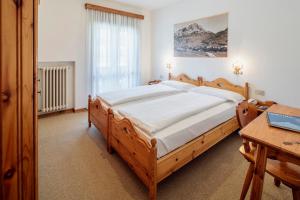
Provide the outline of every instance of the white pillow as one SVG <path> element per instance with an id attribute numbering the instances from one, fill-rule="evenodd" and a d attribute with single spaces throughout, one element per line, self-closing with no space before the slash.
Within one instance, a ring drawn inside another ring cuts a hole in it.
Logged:
<path id="1" fill-rule="evenodd" d="M 244 100 L 246 99 L 241 95 L 238 93 L 227 90 L 216 88 L 204 86 L 200 86 L 192 89 L 189 91 L 214 96 L 238 103 Z"/>
<path id="2" fill-rule="evenodd" d="M 162 81 L 161 84 L 171 87 L 182 90 L 185 90 L 186 91 L 191 89 L 197 87 L 197 86 L 191 84 L 178 81 L 172 80 L 168 80 L 166 81 Z"/>

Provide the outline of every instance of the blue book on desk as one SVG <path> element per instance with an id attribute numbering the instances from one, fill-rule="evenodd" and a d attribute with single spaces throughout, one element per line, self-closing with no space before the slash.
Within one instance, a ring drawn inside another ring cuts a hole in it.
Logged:
<path id="1" fill-rule="evenodd" d="M 295 116 L 291 116 L 277 113 L 269 112 L 267 112 L 267 116 L 268 122 L 270 126 L 276 127 L 289 130 L 295 131 L 300 133 L 300 117 Z"/>

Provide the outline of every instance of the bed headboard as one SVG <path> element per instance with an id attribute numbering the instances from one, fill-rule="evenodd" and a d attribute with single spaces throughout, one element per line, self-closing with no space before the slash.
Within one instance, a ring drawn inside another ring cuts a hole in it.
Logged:
<path id="1" fill-rule="evenodd" d="M 246 98 L 247 101 L 249 97 L 249 87 L 247 82 L 246 81 L 245 86 L 242 86 L 236 85 L 227 80 L 223 78 L 219 78 L 212 81 L 203 81 L 203 85 L 206 86 L 222 89 L 232 91 L 240 94 Z"/>
<path id="2" fill-rule="evenodd" d="M 224 78 L 218 78 L 212 81 L 204 81 L 202 77 L 198 76 L 197 80 L 191 78 L 185 74 L 181 74 L 177 76 L 175 76 L 169 73 L 169 80 L 174 80 L 183 82 L 191 84 L 198 86 L 207 86 L 222 89 L 232 91 L 240 94 L 246 98 L 247 101 L 249 97 L 249 87 L 247 81 L 244 86 L 242 86 L 236 85 L 232 83 Z"/>
<path id="3" fill-rule="evenodd" d="M 203 85 L 203 81 L 202 77 L 198 77 L 197 79 L 193 79 L 188 76 L 185 74 L 181 74 L 177 76 L 175 76 L 171 74 L 169 74 L 169 80 L 174 80 L 183 82 L 191 84 L 198 86 L 199 86 Z"/>

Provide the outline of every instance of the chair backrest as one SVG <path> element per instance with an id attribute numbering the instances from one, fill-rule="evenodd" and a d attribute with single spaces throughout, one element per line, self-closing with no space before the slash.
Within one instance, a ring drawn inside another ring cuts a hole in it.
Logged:
<path id="1" fill-rule="evenodd" d="M 237 118 L 240 126 L 240 128 L 242 128 L 244 127 L 258 116 L 258 113 L 255 105 L 252 104 L 247 102 L 248 101 L 243 101 L 237 106 L 236 111 Z"/>

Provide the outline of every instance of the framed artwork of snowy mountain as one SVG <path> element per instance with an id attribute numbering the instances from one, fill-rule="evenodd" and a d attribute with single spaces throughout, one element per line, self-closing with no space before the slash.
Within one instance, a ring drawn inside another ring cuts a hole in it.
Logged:
<path id="1" fill-rule="evenodd" d="M 176 24 L 174 28 L 174 56 L 177 57 L 227 57 L 228 37 L 228 13 L 219 15 L 200 19 L 184 23 Z"/>

